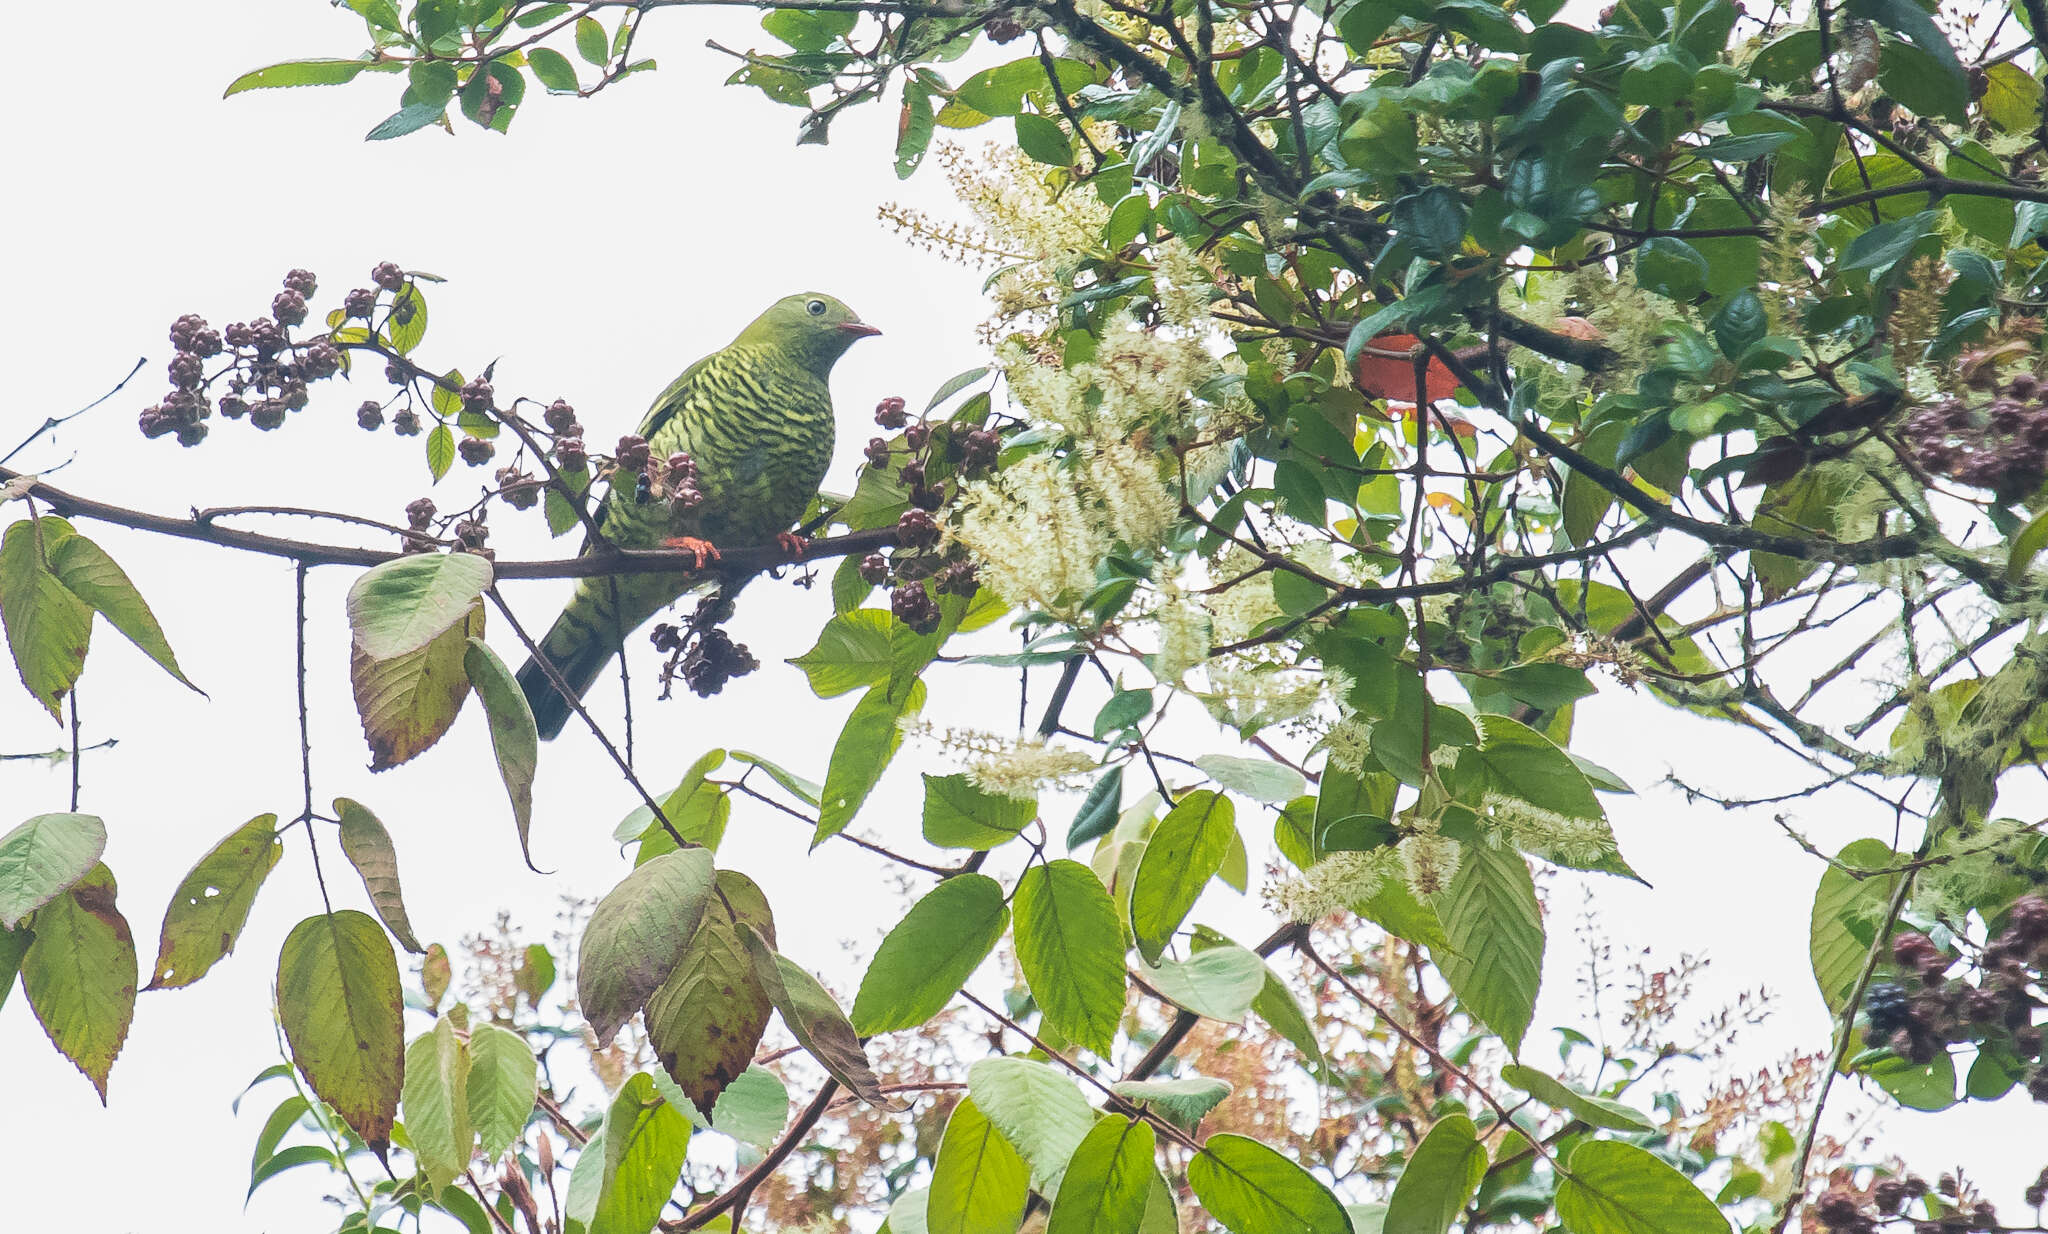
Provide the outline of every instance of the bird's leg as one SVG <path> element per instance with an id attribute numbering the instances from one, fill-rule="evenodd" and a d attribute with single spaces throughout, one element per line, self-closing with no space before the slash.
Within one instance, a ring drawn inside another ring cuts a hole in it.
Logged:
<path id="1" fill-rule="evenodd" d="M 664 548 L 681 550 L 692 555 L 695 559 L 693 568 L 702 570 L 707 563 L 721 560 L 722 556 L 719 550 L 709 541 L 689 536 L 665 538 L 661 543 Z"/>
<path id="2" fill-rule="evenodd" d="M 777 544 L 787 555 L 790 561 L 801 561 L 810 543 L 808 538 L 798 533 L 786 531 L 778 534 L 776 538 Z"/>

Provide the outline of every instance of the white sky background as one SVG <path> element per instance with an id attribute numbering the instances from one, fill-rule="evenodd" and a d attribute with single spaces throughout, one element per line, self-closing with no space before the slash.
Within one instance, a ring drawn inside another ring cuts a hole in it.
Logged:
<path id="1" fill-rule="evenodd" d="M 842 116 L 830 147 L 793 147 L 797 112 L 720 84 L 732 65 L 701 44 L 767 45 L 750 12 L 653 14 L 640 44 L 663 65 L 586 102 L 530 94 L 508 138 L 468 126 L 369 145 L 355 139 L 394 108 L 400 79 L 369 74 L 350 87 L 256 92 L 221 101 L 226 82 L 259 64 L 357 50 L 358 19 L 311 1 L 102 5 L 88 34 L 64 6 L 25 7 L 14 18 L 16 56 L 5 78 L 8 284 L 0 315 L 11 388 L 0 414 L 0 447 L 102 393 L 141 354 L 150 361 L 129 389 L 16 461 L 34 470 L 72 458 L 53 483 L 114 502 L 175 513 L 194 505 L 294 504 L 396 518 L 405 501 L 428 491 L 420 441 L 355 430 L 353 405 L 385 390 L 376 372 L 317 388 L 315 405 L 272 435 L 220 420 L 202 449 L 140 438 L 133 416 L 160 395 L 168 322 L 187 311 L 219 324 L 264 312 L 284 270 L 301 265 L 321 275 L 321 311 L 383 258 L 438 273 L 423 362 L 473 372 L 496 356 L 499 391 L 575 403 L 595 445 L 633 427 L 654 392 L 781 294 L 812 289 L 837 293 L 886 334 L 856 347 L 836 371 L 841 427 L 833 484 L 850 478 L 877 397 L 900 393 L 917 405 L 944 378 L 979 363 L 980 275 L 910 250 L 874 220 L 883 201 L 949 207 L 934 169 L 900 185 L 891 171 L 894 101 Z M 192 989 L 143 994 L 103 1111 L 85 1080 L 51 1049 L 17 989 L 0 1016 L 9 1101 L 0 1125 L 0 1186 L 8 1229 L 319 1229 L 317 1170 L 273 1183 L 242 1211 L 249 1148 L 278 1090 L 231 1117 L 229 1099 L 277 1054 L 267 1008 L 278 943 L 318 904 L 302 834 L 293 832 L 233 955 Z M 108 820 L 108 854 L 147 978 L 164 903 L 196 857 L 253 814 L 299 810 L 289 563 L 83 524 L 131 573 L 206 699 L 183 690 L 101 623 L 80 692 L 88 743 L 117 737 L 119 748 L 87 755 L 82 808 Z M 1827 1021 L 1806 966 L 1807 911 L 1818 870 L 1760 813 L 1728 816 L 1654 787 L 1669 768 L 1732 794 L 1800 783 L 1798 768 L 1735 729 L 1682 718 L 1611 687 L 1581 709 L 1578 749 L 1627 776 L 1644 794 L 1609 800 L 1623 852 L 1657 890 L 1598 879 L 1598 907 L 1617 946 L 1712 955 L 1697 1008 L 1762 984 L 1783 995 L 1779 1017 L 1737 1045 L 1745 1071 L 1824 1040 Z M 417 933 L 451 946 L 506 908 L 531 937 L 547 938 L 563 893 L 601 894 L 629 868 L 606 837 L 635 800 L 589 737 L 575 730 L 543 752 L 532 839 L 542 878 L 522 865 L 478 709 L 472 705 L 441 745 L 402 769 L 371 777 L 348 691 L 341 597 L 354 572 L 326 566 L 312 572 L 310 647 L 317 803 L 355 796 L 391 827 Z M 806 649 L 829 608 L 822 577 L 813 592 L 763 579 L 745 594 L 736 630 L 765 666 L 717 699 L 653 703 L 653 654 L 634 638 L 641 770 L 660 790 L 710 745 L 756 749 L 818 779 L 853 696 L 819 702 L 783 659 Z M 802 828 L 765 808 L 739 802 L 720 860 L 760 880 L 780 912 L 782 947 L 847 994 L 859 981 L 841 940 L 866 950 L 902 909 L 879 862 L 843 843 L 805 860 Z M 1885 1144 L 1927 1174 L 1956 1163 L 2000 1174 L 2004 1200 L 2038 1169 L 2039 1109 L 2022 1099 L 1945 1117 L 1887 1115 Z M 1579 879 L 1554 881 L 1549 973 L 1528 1056 L 1552 1059 L 1547 1025 L 1582 1023 L 1572 977 Z M 1015 723 L 1015 694 L 998 679 L 935 673 L 928 716 L 1000 729 Z M 915 852 L 918 751 L 908 746 L 857 825 Z M 0 762 L 0 827 L 67 805 L 64 769 Z M 0 684 L 0 752 L 51 749 L 64 736 L 9 675 Z M 1796 819 L 1824 848 L 1885 830 L 1889 821 L 1842 796 Z M 537 517 L 497 519 L 492 544 L 506 558 L 555 555 Z M 1250 940 L 1266 932 L 1257 902 L 1218 892 L 1200 914 Z M 546 626 L 567 583 L 508 585 L 529 630 Z M 337 905 L 363 906 L 362 891 L 330 843 L 327 871 Z M 434 496 L 455 506 L 491 473 L 458 465 Z M 1261 812 L 1243 811 L 1256 869 L 1269 834 Z M 1653 585 L 1682 564 L 1676 547 L 1645 570 Z M 1086 679 L 1069 716 L 1085 718 L 1100 700 Z M 490 640 L 515 663 L 517 641 L 494 620 Z M 616 716 L 617 688 L 599 686 L 596 714 Z M 312 538 L 346 538 L 333 526 L 281 525 Z M 1061 832 L 1072 805 L 1053 801 L 1047 821 Z"/>

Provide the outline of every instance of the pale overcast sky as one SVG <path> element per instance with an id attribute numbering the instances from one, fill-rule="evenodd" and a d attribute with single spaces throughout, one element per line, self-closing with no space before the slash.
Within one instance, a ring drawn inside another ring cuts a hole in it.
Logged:
<path id="1" fill-rule="evenodd" d="M 838 366 L 841 435 L 833 482 L 849 477 L 879 396 L 922 398 L 945 377 L 979 362 L 980 275 L 910 250 L 875 221 L 884 201 L 946 209 L 946 189 L 932 170 L 903 186 L 892 175 L 893 103 L 849 113 L 826 148 L 793 146 L 797 113 L 721 83 L 732 65 L 703 44 L 765 45 L 750 13 L 656 12 L 640 45 L 663 65 L 587 102 L 531 94 L 508 138 L 472 128 L 365 145 L 357 137 L 396 107 L 397 79 L 369 74 L 350 87 L 219 95 L 239 72 L 292 57 L 353 54 L 360 23 L 316 0 L 240 0 L 197 7 L 127 1 L 96 7 L 89 27 L 66 5 L 20 9 L 5 84 L 11 292 L 0 305 L 11 384 L 0 445 L 102 393 L 140 354 L 150 361 L 130 389 L 17 460 L 67 488 L 151 510 L 261 502 L 350 510 L 390 519 L 428 487 L 417 441 L 354 430 L 352 407 L 383 384 L 365 371 L 360 393 L 337 385 L 273 435 L 223 421 L 200 450 L 138 436 L 134 413 L 159 396 L 168 322 L 188 311 L 221 323 L 263 312 L 286 268 L 315 270 L 325 304 L 383 259 L 438 273 L 423 361 L 473 370 L 496 357 L 499 391 L 574 402 L 597 443 L 634 425 L 653 393 L 781 294 L 812 289 L 838 294 L 885 331 Z M 293 832 L 233 956 L 188 991 L 145 993 L 110 1083 L 110 1109 L 49 1045 L 17 990 L 0 1015 L 10 1094 L 0 1136 L 7 1227 L 87 1230 L 313 1230 L 317 1172 L 270 1186 L 242 1211 L 249 1148 L 276 1093 L 231 1117 L 230 1098 L 277 1054 L 267 1006 L 279 941 L 318 904 L 302 836 Z M 119 749 L 87 755 L 83 807 L 108 821 L 108 855 L 147 975 L 168 895 L 198 855 L 253 814 L 298 811 L 289 564 L 86 524 L 150 599 L 188 673 L 211 698 L 183 691 L 102 624 L 80 690 L 88 742 L 118 738 Z M 1825 1041 L 1826 1019 L 1806 966 L 1807 911 L 1818 870 L 1761 814 L 1726 816 L 1655 788 L 1670 767 L 1731 793 L 1799 782 L 1761 740 L 1666 713 L 1611 686 L 1581 709 L 1579 748 L 1645 790 L 1610 802 L 1623 852 L 1657 890 L 1596 879 L 1600 910 L 1617 945 L 1712 955 L 1699 1006 L 1762 984 L 1782 995 L 1779 1018 L 1737 1048 L 1742 1071 Z M 393 831 L 417 933 L 452 945 L 502 910 L 544 939 L 563 893 L 600 894 L 628 869 L 607 836 L 635 800 L 577 731 L 543 751 L 532 840 L 543 878 L 524 869 L 476 707 L 434 751 L 373 778 L 349 700 L 341 597 L 354 573 L 322 567 L 311 578 L 317 800 L 349 795 L 373 807 Z M 737 629 L 765 667 L 714 701 L 652 702 L 652 655 L 638 638 L 640 763 L 650 785 L 665 786 L 710 745 L 760 749 L 817 778 L 852 698 L 816 701 L 784 659 L 805 649 L 828 608 L 825 594 L 764 580 L 746 594 Z M 845 844 L 803 860 L 805 836 L 788 818 L 740 804 L 720 860 L 760 880 L 780 912 L 782 947 L 848 992 L 858 983 L 841 940 L 866 948 L 901 910 L 878 863 Z M 1989 1114 L 1886 1117 L 1887 1145 L 1924 1172 L 1999 1159 L 1999 1137 L 2039 1122 L 2023 1098 Z M 1546 1026 L 1581 1022 L 1572 977 L 1579 878 L 1553 881 L 1550 964 L 1530 1057 L 1550 1058 Z M 1015 695 L 1001 680 L 937 673 L 929 715 L 999 729 L 1014 724 Z M 915 848 L 918 754 L 907 748 L 858 825 Z M 64 770 L 0 762 L 0 828 L 66 804 Z M 10 677 L 0 684 L 0 753 L 52 748 L 63 735 Z M 1889 824 L 1843 795 L 1797 823 L 1828 848 Z M 1201 914 L 1250 938 L 1266 932 L 1256 896 L 1209 898 Z M 492 543 L 506 557 L 553 555 L 536 520 L 499 520 Z M 567 584 L 508 586 L 529 628 L 546 625 Z M 490 474 L 458 467 L 434 494 L 449 506 Z M 329 862 L 336 903 L 361 906 L 361 888 Z M 2009 1196 L 2038 1165 L 2008 1152 Z M 1270 833 L 1263 820 L 1245 826 L 1257 866 Z M 495 622 L 490 641 L 514 661 L 517 641 Z M 615 716 L 618 692 L 599 687 L 597 714 Z"/>

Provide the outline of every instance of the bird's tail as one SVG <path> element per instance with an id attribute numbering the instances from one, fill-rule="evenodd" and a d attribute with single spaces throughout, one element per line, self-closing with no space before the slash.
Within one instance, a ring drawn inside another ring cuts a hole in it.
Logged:
<path id="1" fill-rule="evenodd" d="M 611 658 L 622 650 L 624 637 L 660 608 L 673 595 L 647 575 L 624 578 L 597 577 L 581 580 L 573 597 L 538 646 L 578 700 L 585 695 Z M 529 658 L 516 677 L 534 716 L 540 738 L 552 739 L 560 734 L 573 710 L 570 699 L 559 690 L 536 658 Z"/>

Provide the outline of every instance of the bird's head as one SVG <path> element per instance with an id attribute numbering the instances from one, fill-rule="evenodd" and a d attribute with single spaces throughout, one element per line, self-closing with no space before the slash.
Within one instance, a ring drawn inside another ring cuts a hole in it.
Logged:
<path id="1" fill-rule="evenodd" d="M 881 333 L 877 328 L 865 323 L 842 301 L 821 293 L 802 293 L 779 300 L 743 331 L 738 342 L 765 344 L 795 357 L 821 373 L 825 373 L 856 340 Z"/>

